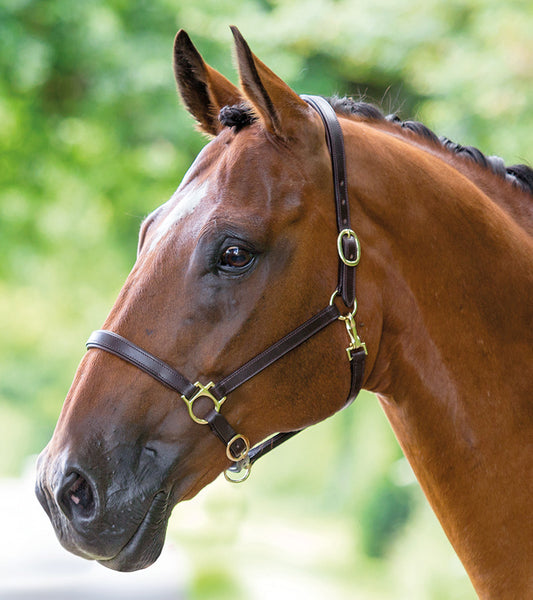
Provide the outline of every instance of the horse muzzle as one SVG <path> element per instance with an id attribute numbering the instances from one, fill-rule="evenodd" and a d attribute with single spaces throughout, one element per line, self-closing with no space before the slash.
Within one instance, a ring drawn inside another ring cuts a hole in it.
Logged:
<path id="1" fill-rule="evenodd" d="M 102 476 L 99 469 L 85 470 L 75 463 L 51 457 L 46 448 L 39 458 L 37 467 L 36 496 L 49 517 L 60 543 L 69 551 L 84 558 L 97 561 L 110 569 L 122 571 L 133 571 L 148 567 L 157 559 L 163 548 L 169 516 L 171 511 L 170 492 L 162 487 L 163 478 L 154 474 L 157 469 L 149 470 L 149 476 L 140 481 L 138 476 L 134 476 L 128 482 Z M 100 481 L 96 481 L 92 473 L 98 473 Z"/>

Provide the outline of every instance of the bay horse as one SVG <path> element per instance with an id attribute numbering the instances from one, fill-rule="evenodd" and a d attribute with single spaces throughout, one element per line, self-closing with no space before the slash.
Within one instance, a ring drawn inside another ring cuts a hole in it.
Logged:
<path id="1" fill-rule="evenodd" d="M 248 474 L 255 445 L 277 433 L 288 436 L 341 410 L 363 387 L 376 393 L 420 484 L 481 599 L 533 598 L 533 369 L 533 171 L 522 165 L 506 168 L 500 160 L 440 139 L 420 124 L 387 117 L 370 105 L 347 100 L 299 96 L 253 54 L 238 30 L 233 27 L 240 80 L 239 89 L 204 61 L 185 32 L 179 31 L 174 44 L 174 71 L 181 96 L 202 131 L 212 138 L 197 157 L 172 198 L 149 215 L 140 228 L 138 258 L 101 331 L 92 334 L 51 440 L 39 458 L 36 491 L 64 547 L 116 570 L 135 570 L 153 564 L 162 549 L 170 511 L 178 502 L 190 498 L 229 467 L 237 479 Z"/>

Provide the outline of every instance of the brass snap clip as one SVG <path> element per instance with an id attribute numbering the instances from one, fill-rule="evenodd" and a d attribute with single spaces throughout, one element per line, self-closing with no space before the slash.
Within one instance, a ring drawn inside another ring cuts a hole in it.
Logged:
<path id="1" fill-rule="evenodd" d="M 357 311 L 357 299 L 354 300 L 353 310 L 347 315 L 341 315 L 337 318 L 344 323 L 349 337 L 350 343 L 346 350 L 350 362 L 353 357 L 353 352 L 360 348 L 364 349 L 365 355 L 368 355 L 366 345 L 360 338 L 357 331 L 355 316 Z M 330 305 L 333 304 L 338 292 L 336 289 L 330 299 Z"/>
<path id="2" fill-rule="evenodd" d="M 344 322 L 350 341 L 350 345 L 346 349 L 349 361 L 351 361 L 353 357 L 353 352 L 360 348 L 364 349 L 365 355 L 368 355 L 366 344 L 362 342 L 357 332 L 355 317 L 357 307 L 357 303 L 355 303 L 354 310 L 346 316 L 342 315 L 338 319 Z"/>

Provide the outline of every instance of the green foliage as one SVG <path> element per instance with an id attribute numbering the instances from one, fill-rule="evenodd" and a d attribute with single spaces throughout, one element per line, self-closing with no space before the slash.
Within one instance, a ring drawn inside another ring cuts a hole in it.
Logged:
<path id="1" fill-rule="evenodd" d="M 200 600 L 208 598 L 211 600 L 233 600 L 242 596 L 238 591 L 238 586 L 233 578 L 225 571 L 216 568 L 213 570 L 201 571 L 195 574 L 190 591 L 190 600 Z"/>
<path id="2" fill-rule="evenodd" d="M 388 548 L 400 532 L 402 527 L 408 520 L 411 514 L 413 506 L 413 491 L 407 487 L 398 486 L 389 479 L 384 477 L 372 491 L 368 501 L 362 506 L 361 515 L 361 537 L 363 547 L 367 555 L 373 558 L 383 558 Z"/>
<path id="3" fill-rule="evenodd" d="M 533 130 L 533 46 L 531 42 L 533 15 L 530 0 L 427 0 L 422 4 L 388 0 L 198 0 L 184 3 L 172 0 L 4 0 L 0 6 L 0 435 L 0 472 L 15 473 L 28 453 L 39 451 L 49 438 L 89 332 L 101 324 L 134 260 L 138 227 L 142 217 L 170 196 L 205 141 L 177 101 L 171 66 L 172 39 L 179 27 L 187 29 L 207 61 L 234 80 L 228 24 L 237 24 L 257 54 L 300 93 L 362 95 L 405 118 L 414 117 L 452 139 L 504 157 L 508 163 L 528 161 Z M 392 483 L 391 466 L 400 454 L 384 419 L 355 406 L 352 413 L 324 427 L 320 444 L 301 452 L 313 457 L 308 466 L 281 461 L 265 481 L 254 483 L 267 498 L 279 497 L 300 506 L 311 497 L 314 514 L 341 513 L 355 525 L 348 527 L 371 556 L 387 556 L 418 516 L 411 499 L 412 490 Z M 317 473 L 329 484 L 317 495 Z M 210 587 L 207 575 L 197 588 Z"/>

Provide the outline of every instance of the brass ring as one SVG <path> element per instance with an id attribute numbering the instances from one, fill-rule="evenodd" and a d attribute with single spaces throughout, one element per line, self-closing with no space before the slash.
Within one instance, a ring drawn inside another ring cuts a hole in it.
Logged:
<path id="1" fill-rule="evenodd" d="M 249 475 L 250 476 L 252 464 L 248 460 L 243 466 L 241 470 L 237 472 L 226 469 L 224 473 L 225 480 L 231 483 L 241 483 L 248 479 Z M 232 477 L 234 472 L 236 477 Z"/>

